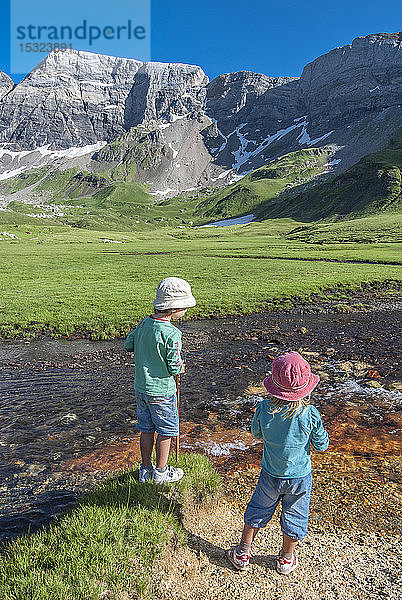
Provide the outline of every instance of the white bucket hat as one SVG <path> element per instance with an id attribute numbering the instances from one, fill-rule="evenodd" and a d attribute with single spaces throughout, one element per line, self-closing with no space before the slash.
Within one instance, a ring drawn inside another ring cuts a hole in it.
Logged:
<path id="1" fill-rule="evenodd" d="M 180 278 L 174 277 L 168 277 L 161 281 L 158 286 L 156 292 L 156 299 L 152 302 L 156 310 L 165 310 L 177 308 L 188 308 L 196 306 L 196 301 L 192 294 L 190 284 L 186 281 Z"/>

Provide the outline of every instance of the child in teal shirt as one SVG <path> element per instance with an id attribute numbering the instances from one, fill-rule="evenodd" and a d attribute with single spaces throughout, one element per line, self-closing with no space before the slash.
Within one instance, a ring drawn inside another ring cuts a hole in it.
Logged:
<path id="1" fill-rule="evenodd" d="M 134 331 L 129 334 L 125 342 L 125 349 L 135 353 L 135 389 L 137 408 L 137 427 L 141 431 L 140 446 L 142 462 L 139 472 L 139 482 L 151 480 L 157 483 L 176 482 L 183 476 L 183 470 L 167 465 L 168 458 L 172 437 L 179 436 L 179 424 L 175 376 L 184 371 L 184 364 L 181 355 L 181 331 L 172 324 L 170 320 L 181 318 L 189 307 L 195 306 L 196 302 L 192 294 L 190 285 L 185 280 L 169 276 L 158 285 L 154 306 L 155 310 L 152 315 L 143 319 Z M 156 445 L 156 466 L 152 465 L 151 458 L 157 432 Z"/>
<path id="2" fill-rule="evenodd" d="M 282 547 L 276 561 L 277 572 L 287 575 L 297 567 L 298 561 L 294 551 L 298 540 L 303 540 L 307 532 L 309 507 L 312 483 L 310 449 L 311 444 L 315 450 L 324 451 L 328 448 L 328 434 L 324 428 L 318 409 L 304 401 L 318 383 L 320 378 L 311 372 L 310 366 L 298 352 L 289 352 L 278 357 L 272 363 L 272 374 L 263 381 L 270 396 L 258 405 L 253 418 L 251 429 L 254 437 L 263 440 L 263 454 L 259 481 L 245 512 L 243 533 L 240 543 L 227 551 L 227 555 L 233 566 L 240 570 L 248 569 L 252 541 L 260 528 L 265 527 L 272 517 L 278 504 L 281 503 L 281 514 L 280 521 L 283 538 Z"/>

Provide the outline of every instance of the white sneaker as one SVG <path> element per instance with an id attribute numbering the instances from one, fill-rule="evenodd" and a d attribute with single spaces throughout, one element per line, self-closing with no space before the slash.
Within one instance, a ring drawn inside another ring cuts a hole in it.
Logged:
<path id="1" fill-rule="evenodd" d="M 276 568 L 278 573 L 283 574 L 288 574 L 292 572 L 298 565 L 298 560 L 295 554 L 293 554 L 291 559 L 286 559 L 283 555 L 279 555 L 276 560 Z"/>
<path id="2" fill-rule="evenodd" d="M 144 467 L 140 464 L 139 473 L 139 482 L 142 483 L 146 482 L 150 480 L 151 480 L 154 469 L 155 468 L 153 464 L 151 463 L 149 467 Z"/>
<path id="3" fill-rule="evenodd" d="M 249 569 L 250 559 L 249 555 L 245 554 L 239 555 L 237 552 L 238 546 L 234 546 L 225 552 L 228 559 L 234 567 L 240 571 L 245 571 Z"/>
<path id="4" fill-rule="evenodd" d="M 183 477 L 184 473 L 182 469 L 175 467 L 177 468 L 167 465 L 165 470 L 161 473 L 155 468 L 152 475 L 152 481 L 157 484 L 170 483 L 177 482 Z"/>

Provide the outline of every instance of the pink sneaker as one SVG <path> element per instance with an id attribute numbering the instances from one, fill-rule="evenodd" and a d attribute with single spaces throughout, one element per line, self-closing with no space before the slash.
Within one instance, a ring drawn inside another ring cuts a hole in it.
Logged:
<path id="1" fill-rule="evenodd" d="M 283 574 L 288 574 L 292 572 L 298 565 L 298 560 L 295 554 L 293 554 L 291 559 L 287 559 L 283 556 L 279 554 L 276 560 L 276 568 L 278 573 Z"/>
<path id="2" fill-rule="evenodd" d="M 249 561 L 250 557 L 246 554 L 238 555 L 237 552 L 237 546 L 234 546 L 227 550 L 226 555 L 228 559 L 235 568 L 241 571 L 246 571 L 249 567 Z"/>

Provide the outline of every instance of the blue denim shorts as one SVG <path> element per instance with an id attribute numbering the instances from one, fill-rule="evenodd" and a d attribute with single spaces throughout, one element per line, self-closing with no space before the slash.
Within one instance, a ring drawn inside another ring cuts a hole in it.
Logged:
<path id="1" fill-rule="evenodd" d="M 137 417 L 137 427 L 141 432 L 148 433 L 153 433 L 156 431 L 158 434 L 175 437 L 179 435 L 179 421 L 177 403 L 177 398 L 176 394 L 164 397 L 158 396 L 152 396 L 136 391 Z"/>
<path id="2" fill-rule="evenodd" d="M 273 477 L 262 469 L 257 486 L 245 511 L 244 520 L 247 525 L 254 527 L 265 527 L 272 517 L 280 501 L 282 509 L 280 520 L 282 532 L 294 540 L 302 540 L 306 536 L 308 523 L 309 508 L 312 484 L 312 472 L 301 478 L 293 478 L 285 479 Z"/>

